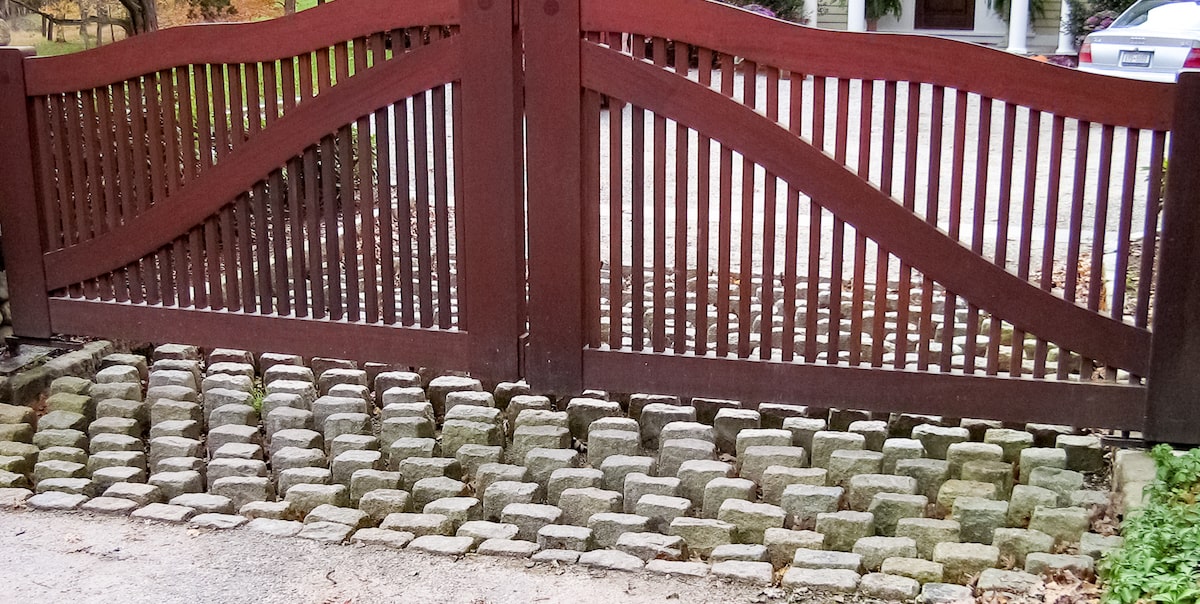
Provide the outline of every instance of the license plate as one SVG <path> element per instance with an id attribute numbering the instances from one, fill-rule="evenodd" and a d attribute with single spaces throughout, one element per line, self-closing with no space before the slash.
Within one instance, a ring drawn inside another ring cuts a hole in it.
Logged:
<path id="1" fill-rule="evenodd" d="M 1149 67 L 1153 54 L 1152 52 L 1142 51 L 1121 51 L 1120 56 L 1120 65 L 1128 67 Z"/>

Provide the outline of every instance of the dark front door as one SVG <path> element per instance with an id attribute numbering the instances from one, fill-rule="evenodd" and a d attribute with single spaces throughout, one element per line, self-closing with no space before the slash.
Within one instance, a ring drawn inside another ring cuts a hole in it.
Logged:
<path id="1" fill-rule="evenodd" d="M 916 29 L 974 29 L 975 0 L 916 0 L 915 25 Z"/>

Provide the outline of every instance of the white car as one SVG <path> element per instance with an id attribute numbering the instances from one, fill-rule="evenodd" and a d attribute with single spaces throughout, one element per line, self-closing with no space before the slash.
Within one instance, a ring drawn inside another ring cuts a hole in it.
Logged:
<path id="1" fill-rule="evenodd" d="M 1079 54 L 1079 69 L 1087 72 L 1161 82 L 1175 82 L 1180 71 L 1200 68 L 1200 0 L 1140 0 L 1119 16 L 1109 28 L 1088 35 L 1081 46 Z"/>

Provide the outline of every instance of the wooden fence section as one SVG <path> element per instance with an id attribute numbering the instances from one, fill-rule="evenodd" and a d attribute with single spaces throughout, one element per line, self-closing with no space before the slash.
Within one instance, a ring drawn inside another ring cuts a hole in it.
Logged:
<path id="1" fill-rule="evenodd" d="M 521 307 L 516 261 L 516 203 L 494 203 L 496 174 L 469 149 L 493 149 L 487 158 L 511 156 L 512 104 L 495 106 L 496 93 L 511 89 L 512 60 L 467 61 L 466 56 L 511 48 L 511 21 L 489 16 L 473 35 L 459 35 L 463 20 L 484 18 L 461 14 L 457 3 L 435 0 L 406 4 L 403 11 L 381 0 L 344 0 L 279 21 L 171 29 L 85 54 L 23 60 L 25 99 L 5 107 L 13 118 L 26 114 L 36 196 L 16 211 L 37 217 L 41 245 L 15 250 L 14 264 L 45 265 L 41 283 L 25 283 L 33 296 L 13 311 L 25 316 L 22 334 L 87 333 L 154 339 L 165 333 L 194 341 L 384 357 L 403 349 L 411 359 L 440 366 L 469 364 L 484 373 L 515 374 Z M 473 286 L 480 292 L 474 317 L 467 293 Z"/>
<path id="2" fill-rule="evenodd" d="M 1095 77 L 943 39 L 823 32 L 765 19 L 715 3 L 669 0 L 649 6 L 630 0 L 523 3 L 529 70 L 526 93 L 562 107 L 580 97 L 579 109 L 544 126 L 530 118 L 530 183 L 556 175 L 552 190 L 530 189 L 531 258 L 577 238 L 582 252 L 577 264 L 563 257 L 552 271 L 530 266 L 531 306 L 556 311 L 531 322 L 530 380 L 548 379 L 568 391 L 584 385 L 621 391 L 644 390 L 767 401 L 1018 420 L 1067 421 L 1137 430 L 1146 424 L 1146 376 L 1152 373 L 1150 321 L 1166 148 L 1177 101 L 1173 86 Z M 534 235 L 561 223 L 579 229 L 540 244 Z M 534 78 L 557 68 L 579 76 Z M 563 51 L 566 37 L 579 41 L 579 53 Z M 557 200 L 579 190 L 576 208 Z"/>
<path id="3" fill-rule="evenodd" d="M 957 42 L 917 36 L 834 33 L 783 23 L 706 0 L 525 0 L 516 4 L 491 0 L 338 0 L 281 20 L 167 30 L 69 57 L 37 58 L 0 50 L 0 211 L 19 336 L 77 333 L 466 368 L 491 381 L 525 376 L 537 391 L 565 395 L 595 388 L 1143 430 L 1151 440 L 1200 443 L 1199 289 L 1200 185 L 1194 177 L 1199 76 L 1186 75 L 1178 86 L 1097 77 Z"/>

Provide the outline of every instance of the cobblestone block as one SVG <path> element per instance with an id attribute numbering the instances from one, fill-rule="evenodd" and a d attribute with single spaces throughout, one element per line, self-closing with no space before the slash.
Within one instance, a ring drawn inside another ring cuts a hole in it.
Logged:
<path id="1" fill-rule="evenodd" d="M 842 511 L 818 514 L 815 525 L 816 531 L 825 535 L 825 545 L 828 550 L 846 552 L 851 551 L 855 542 L 864 537 L 874 535 L 875 531 L 873 515 L 868 512 Z"/>
<path id="2" fill-rule="evenodd" d="M 357 504 L 366 493 L 378 490 L 399 490 L 402 485 L 402 475 L 398 472 L 385 471 L 372 468 L 365 468 L 354 471 L 351 475 L 349 483 L 349 495 L 351 502 Z"/>
<path id="3" fill-rule="evenodd" d="M 640 515 L 611 512 L 600 512 L 590 516 L 587 521 L 587 527 L 592 530 L 594 542 L 598 548 L 610 548 L 615 546 L 618 538 L 623 534 L 629 532 L 648 532 L 650 519 Z"/>
<path id="4" fill-rule="evenodd" d="M 456 479 L 445 476 L 423 478 L 412 484 L 410 491 L 411 498 L 414 509 L 423 509 L 427 503 L 444 498 L 466 496 L 470 491 L 466 484 Z"/>
<path id="5" fill-rule="evenodd" d="M 663 441 L 660 446 L 658 465 L 659 473 L 666 476 L 676 475 L 687 482 L 680 473 L 681 466 L 686 462 L 698 460 L 711 461 L 716 459 L 716 446 L 712 442 L 694 439 L 674 439 Z"/>
<path id="6" fill-rule="evenodd" d="M 615 545 L 615 549 L 632 555 L 644 561 L 656 559 L 673 560 L 686 560 L 688 555 L 686 543 L 681 537 L 648 532 L 644 533 L 627 532 L 619 536 Z"/>
<path id="7" fill-rule="evenodd" d="M 994 531 L 998 528 L 1005 527 L 1009 502 L 973 497 L 959 497 L 953 507 L 953 519 L 960 523 L 960 541 L 988 544 L 993 542 Z"/>
<path id="8" fill-rule="evenodd" d="M 971 497 L 996 500 L 997 496 L 997 491 L 994 484 L 982 482 L 958 480 L 952 480 L 945 481 L 939 490 L 936 502 L 941 509 L 949 511 L 953 509 L 955 501 L 960 497 Z"/>
<path id="9" fill-rule="evenodd" d="M 1000 550 L 996 546 L 973 543 L 958 543 L 944 542 L 936 545 L 933 550 L 932 560 L 943 565 L 945 582 L 966 583 L 974 576 L 986 569 L 996 567 L 999 562 Z"/>
<path id="10" fill-rule="evenodd" d="M 959 442 L 950 444 L 946 451 L 946 459 L 950 467 L 950 478 L 955 479 L 960 478 L 963 464 L 973 461 L 981 461 L 1002 462 L 1004 451 L 999 445 L 989 443 L 971 442 Z"/>
<path id="11" fill-rule="evenodd" d="M 560 468 L 552 472 L 546 486 L 546 501 L 552 505 L 557 505 L 561 494 L 565 490 L 571 488 L 600 488 L 604 486 L 604 474 L 599 470 L 588 468 Z"/>
<path id="12" fill-rule="evenodd" d="M 1028 485 L 1044 488 L 1055 492 L 1058 497 L 1057 506 L 1069 506 L 1072 493 L 1083 488 L 1084 484 L 1084 475 L 1075 471 L 1043 466 L 1036 468 L 1029 474 Z"/>
<path id="13" fill-rule="evenodd" d="M 659 435 L 659 444 L 668 440 L 685 439 L 691 439 L 702 440 L 714 443 L 716 442 L 716 434 L 714 428 L 710 425 L 692 421 L 684 422 L 675 421 L 665 425 Z"/>
<path id="14" fill-rule="evenodd" d="M 847 430 L 849 432 L 863 435 L 866 440 L 865 445 L 865 449 L 873 451 L 881 451 L 883 444 L 887 438 L 888 432 L 887 422 L 883 421 L 867 420 L 861 420 L 850 423 Z"/>
<path id="15" fill-rule="evenodd" d="M 1061 508 L 1037 506 L 1033 511 L 1028 527 L 1033 530 L 1038 530 L 1049 535 L 1055 539 L 1056 544 L 1077 543 L 1080 539 L 1083 533 L 1087 532 L 1090 526 L 1090 512 L 1084 508 L 1070 507 Z"/>
<path id="16" fill-rule="evenodd" d="M 719 508 L 717 515 L 718 520 L 731 523 L 737 527 L 736 539 L 739 543 L 762 544 L 764 537 L 764 532 L 770 528 L 785 528 L 787 516 L 782 508 L 768 504 L 755 503 L 745 500 L 731 498 L 725 500 Z"/>
<path id="17" fill-rule="evenodd" d="M 680 479 L 680 491 L 681 495 L 691 500 L 696 507 L 702 507 L 704 499 L 705 488 L 710 481 L 717 478 L 729 478 L 734 476 L 734 469 L 731 464 L 707 459 L 683 461 L 674 474 Z M 665 472 L 661 462 L 661 455 L 659 468 L 660 474 L 668 476 L 672 473 Z"/>
<path id="18" fill-rule="evenodd" d="M 591 516 L 601 513 L 614 513 L 623 511 L 621 492 L 592 488 L 565 489 L 560 495 L 558 505 L 563 511 L 563 522 L 567 524 L 586 526 Z"/>
<path id="19" fill-rule="evenodd" d="M 398 470 L 403 462 L 411 458 L 429 458 L 441 455 L 441 449 L 437 441 L 431 438 L 398 438 L 388 446 L 388 470 Z"/>
<path id="20" fill-rule="evenodd" d="M 762 491 L 763 502 L 781 506 L 783 492 L 787 487 L 796 484 L 815 486 L 824 486 L 827 479 L 827 470 L 822 468 L 801 468 L 781 466 L 768 466 L 763 472 L 759 483 Z"/>
<path id="21" fill-rule="evenodd" d="M 483 515 L 482 519 L 494 521 L 501 520 L 503 512 L 510 504 L 528 504 L 539 503 L 542 496 L 542 489 L 538 483 L 506 481 L 497 481 L 488 485 L 483 495 Z"/>
<path id="22" fill-rule="evenodd" d="M 1053 507 L 1057 505 L 1058 495 L 1053 491 L 1044 488 L 1022 484 L 1014 485 L 1009 502 L 1007 524 L 1012 527 L 1023 528 L 1028 526 L 1034 510 L 1039 507 Z"/>
<path id="23" fill-rule="evenodd" d="M 828 431 L 821 431 L 813 434 L 811 459 L 813 467 L 821 467 L 828 468 L 831 456 L 834 451 L 862 451 L 865 447 L 865 439 L 863 435 L 844 432 Z M 877 469 L 872 473 L 878 473 Z"/>
<path id="24" fill-rule="evenodd" d="M 1031 553 L 1049 553 L 1054 546 L 1054 538 L 1040 531 L 1017 528 L 997 528 L 993 533 L 993 539 L 992 544 L 1000 549 L 1001 555 L 1014 561 L 1017 566 L 1024 567 L 1027 556 Z"/>
<path id="25" fill-rule="evenodd" d="M 454 533 L 451 519 L 443 515 L 437 514 L 394 513 L 386 515 L 379 528 L 410 533 L 417 537 L 450 535 Z M 473 539 L 463 537 L 468 545 L 473 545 Z"/>
<path id="26" fill-rule="evenodd" d="M 856 571 L 840 569 L 809 569 L 792 567 L 784 575 L 781 583 L 784 588 L 795 590 L 804 589 L 835 593 L 854 593 L 858 588 L 860 576 Z"/>
<path id="27" fill-rule="evenodd" d="M 902 476 L 907 476 L 917 479 L 917 493 L 925 496 L 932 501 L 936 500 L 938 493 L 944 482 L 949 479 L 949 463 L 943 460 L 929 459 L 901 459 L 896 461 L 895 474 Z"/>
<path id="28" fill-rule="evenodd" d="M 455 531 L 463 524 L 469 521 L 481 519 L 482 507 L 479 499 L 472 497 L 463 497 L 449 497 L 437 499 L 427 503 L 421 511 L 426 514 L 440 514 L 450 518 Z"/>
<path id="29" fill-rule="evenodd" d="M 84 432 L 76 430 L 69 430 L 49 429 L 36 432 L 33 437 L 33 445 L 41 449 L 58 446 L 79 448 L 85 450 L 88 446 L 88 440 L 87 436 Z"/>
<path id="30" fill-rule="evenodd" d="M 811 530 L 792 530 L 784 528 L 767 528 L 763 534 L 763 544 L 768 552 L 768 558 L 775 568 L 780 568 L 791 563 L 798 549 L 821 550 L 824 546 L 824 535 Z"/>
<path id="31" fill-rule="evenodd" d="M 940 583 L 943 579 L 944 570 L 941 564 L 920 558 L 910 557 L 895 557 L 885 559 L 881 566 L 881 573 L 910 578 L 920 583 Z"/>
<path id="32" fill-rule="evenodd" d="M 625 513 L 632 513 L 635 506 L 642 496 L 649 494 L 672 497 L 677 497 L 680 490 L 680 479 L 672 477 L 658 477 L 650 476 L 643 472 L 634 472 L 624 476 L 622 493 Z"/>
<path id="33" fill-rule="evenodd" d="M 910 477 L 881 474 L 860 474 L 851 477 L 848 482 L 847 497 L 847 502 L 850 509 L 863 512 L 868 511 L 875 496 L 880 493 L 893 493 L 907 495 L 914 495 L 917 489 L 917 481 Z"/>
<path id="34" fill-rule="evenodd" d="M 787 514 L 793 517 L 796 525 L 803 526 L 813 526 L 818 515 L 837 511 L 841 499 L 844 493 L 844 489 L 837 487 L 814 486 L 803 484 L 790 485 L 785 489 L 781 498 L 781 506 Z"/>
<path id="35" fill-rule="evenodd" d="M 609 457 L 599 466 L 604 475 L 605 488 L 612 491 L 623 492 L 626 477 L 631 474 L 638 474 L 649 475 L 655 473 L 656 463 L 654 457 L 615 455 Z"/>
<path id="36" fill-rule="evenodd" d="M 639 419 L 641 445 L 647 449 L 653 450 L 658 448 L 660 444 L 660 435 L 666 425 L 676 422 L 696 422 L 696 412 L 695 408 L 661 403 L 653 403 L 648 405 L 643 409 Z M 589 447 L 591 442 L 589 435 Z"/>
<path id="37" fill-rule="evenodd" d="M 755 445 L 746 448 L 739 456 L 741 463 L 740 475 L 757 483 L 762 483 L 764 474 L 769 467 L 775 466 L 801 469 L 806 465 L 807 459 L 806 451 L 802 447 L 784 446 L 770 446 Z"/>
<path id="38" fill-rule="evenodd" d="M 731 454 L 737 453 L 736 443 L 738 434 L 743 430 L 760 428 L 761 422 L 761 416 L 757 411 L 749 409 L 738 409 L 726 408 L 718 411 L 715 416 L 713 425 L 716 433 L 716 444 L 719 451 Z"/>
<path id="39" fill-rule="evenodd" d="M 586 442 L 588 438 L 588 428 L 593 421 L 603 417 L 618 417 L 622 415 L 619 403 L 596 399 L 584 398 L 574 398 L 568 404 L 566 410 L 568 418 L 568 426 L 573 436 L 578 439 Z"/>
<path id="40" fill-rule="evenodd" d="M 411 510 L 409 494 L 405 491 L 397 489 L 377 489 L 363 494 L 358 503 L 359 509 L 367 513 L 375 524 L 382 522 L 387 515 L 394 513 L 405 513 Z"/>
<path id="41" fill-rule="evenodd" d="M 1033 470 L 1039 467 L 1047 467 L 1061 469 L 1066 469 L 1066 451 L 1062 449 L 1033 447 L 1022 450 L 1020 454 L 1018 483 L 1028 484 L 1030 476 Z"/>
<path id="42" fill-rule="evenodd" d="M 462 537 L 470 537 L 477 547 L 481 543 L 490 539 L 516 539 L 519 529 L 517 525 L 477 520 L 470 520 L 463 523 L 456 529 L 455 536 Z"/>
<path id="43" fill-rule="evenodd" d="M 732 499 L 750 502 L 756 498 L 756 485 L 751 481 L 740 478 L 714 478 L 708 482 L 705 488 L 701 516 L 705 518 L 717 518 L 720 510 L 726 501 Z"/>
<path id="44" fill-rule="evenodd" d="M 927 456 L 934 459 L 946 459 L 949 446 L 955 443 L 967 442 L 970 437 L 969 431 L 960 427 L 948 427 L 929 424 L 923 424 L 912 428 L 912 438 L 920 441 L 925 448 Z"/>
<path id="45" fill-rule="evenodd" d="M 680 516 L 672 520 L 668 528 L 668 534 L 680 536 L 687 542 L 690 551 L 698 555 L 708 557 L 716 547 L 734 543 L 737 528 L 730 523 L 712 519 L 700 519 Z"/>
<path id="46" fill-rule="evenodd" d="M 903 518 L 898 521 L 895 533 L 897 537 L 909 537 L 915 541 L 918 555 L 922 558 L 932 560 L 935 546 L 942 543 L 959 543 L 961 528 L 959 522 L 952 520 L 942 520 L 930 518 Z"/>
<path id="47" fill-rule="evenodd" d="M 920 592 L 920 584 L 915 580 L 908 577 L 878 573 L 872 573 L 862 576 L 859 585 L 859 592 L 869 597 L 895 601 L 908 601 L 914 599 Z"/>
<path id="48" fill-rule="evenodd" d="M 588 462 L 594 467 L 600 467 L 606 459 L 612 456 L 638 456 L 641 450 L 640 445 L 640 439 L 637 433 L 624 430 L 590 430 L 588 440 Z"/>
<path id="49" fill-rule="evenodd" d="M 862 538 L 855 542 L 852 551 L 861 557 L 862 568 L 869 572 L 878 572 L 886 559 L 898 557 L 903 558 L 913 558 L 917 556 L 916 542 L 912 538 L 901 537 L 867 536 Z"/>
<path id="50" fill-rule="evenodd" d="M 1018 463 L 1022 451 L 1033 446 L 1033 435 L 1023 430 L 1017 430 L 1002 428 L 995 428 L 986 430 L 983 442 L 1000 446 L 1003 452 L 1002 461 L 1010 463 Z"/>
<path id="51" fill-rule="evenodd" d="M 792 432 L 792 445 L 802 447 L 811 452 L 813 451 L 813 438 L 816 433 L 827 430 L 827 424 L 826 419 L 806 417 L 790 417 L 783 420 L 782 428 Z"/>
<path id="52" fill-rule="evenodd" d="M 1066 454 L 1066 469 L 1081 472 L 1098 472 L 1104 468 L 1104 454 L 1099 437 L 1092 436 L 1060 434 L 1056 438 L 1055 447 L 1063 450 Z"/>
<path id="53" fill-rule="evenodd" d="M 541 504 L 532 504 L 512 503 L 503 509 L 500 516 L 500 522 L 508 524 L 512 524 L 518 527 L 518 538 L 523 540 L 536 541 L 541 530 L 548 525 L 556 525 L 562 519 L 562 511 L 559 507 Z"/>
<path id="54" fill-rule="evenodd" d="M 1038 553 L 1027 554 L 1025 565 L 1025 571 L 1033 575 L 1050 576 L 1063 571 L 1068 571 L 1076 577 L 1086 581 L 1091 579 L 1094 575 L 1094 561 L 1092 557 L 1085 555 Z"/>

